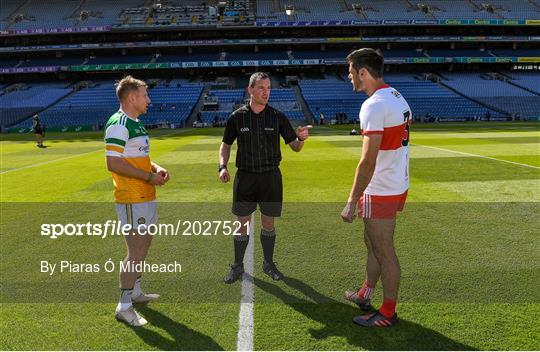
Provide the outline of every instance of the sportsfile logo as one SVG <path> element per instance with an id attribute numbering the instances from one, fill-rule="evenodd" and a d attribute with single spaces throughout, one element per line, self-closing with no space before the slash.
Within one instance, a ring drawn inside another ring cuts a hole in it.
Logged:
<path id="1" fill-rule="evenodd" d="M 245 234 L 249 232 L 250 223 L 243 224 L 239 221 L 217 220 L 179 220 L 173 224 L 169 223 L 151 224 L 140 223 L 136 226 L 129 225 L 115 220 L 108 220 L 104 223 L 64 224 L 41 224 L 41 235 L 52 239 L 56 239 L 60 237 L 69 237 L 88 236 L 104 238 L 111 236 L 146 235 L 155 236 L 212 236 L 223 235 L 227 236 L 236 235 L 241 235 L 243 226 L 245 229 Z"/>

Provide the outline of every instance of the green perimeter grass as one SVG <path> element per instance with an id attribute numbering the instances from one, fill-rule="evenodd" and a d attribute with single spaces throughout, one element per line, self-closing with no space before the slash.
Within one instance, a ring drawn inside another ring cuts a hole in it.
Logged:
<path id="1" fill-rule="evenodd" d="M 347 135 L 352 126 L 316 127 L 301 154 L 282 147 L 285 203 L 283 217 L 277 221 L 276 259 L 289 279 L 283 282 L 268 281 L 260 269 L 262 251 L 255 235 L 255 349 L 451 349 L 540 349 L 540 332 L 534 319 L 540 312 L 537 284 L 540 278 L 538 203 L 540 199 L 540 134 L 537 123 L 479 124 L 415 125 L 411 139 L 411 189 L 405 212 L 400 215 L 395 239 L 403 274 L 399 310 L 402 323 L 390 330 L 363 330 L 350 323 L 357 310 L 341 298 L 343 291 L 360 285 L 365 257 L 360 223 L 343 224 L 338 215 L 348 194 L 361 149 L 361 137 Z M 0 349 L 235 349 L 241 285 L 225 286 L 221 281 L 232 258 L 232 245 L 226 236 L 177 238 L 155 237 L 148 260 L 157 263 L 178 260 L 184 268 L 181 274 L 146 274 L 146 288 L 163 294 L 161 302 L 141 310 L 152 324 L 146 329 L 131 329 L 114 321 L 116 275 L 112 273 L 63 274 L 50 277 L 39 272 L 39 260 L 86 262 L 100 262 L 123 257 L 123 244 L 120 238 L 62 238 L 54 240 L 38 236 L 41 223 L 101 221 L 115 218 L 110 175 L 105 168 L 101 133 L 52 133 L 47 136 L 46 149 L 35 148 L 32 135 L 1 135 L 0 160 L 1 224 Z M 217 182 L 217 153 L 223 129 L 174 131 L 151 131 L 151 157 L 171 171 L 171 182 L 158 190 L 160 222 L 174 222 L 178 219 L 233 220 L 229 210 L 233 185 Z M 454 152 L 462 152 L 525 164 L 519 165 Z M 380 284 L 376 293 L 376 303 L 380 302 Z"/>

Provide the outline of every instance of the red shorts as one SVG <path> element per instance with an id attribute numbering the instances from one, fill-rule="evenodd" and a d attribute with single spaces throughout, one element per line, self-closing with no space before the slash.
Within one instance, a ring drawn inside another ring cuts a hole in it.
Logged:
<path id="1" fill-rule="evenodd" d="M 390 219 L 395 217 L 398 211 L 402 211 L 406 201 L 408 191 L 406 191 L 399 195 L 392 195 L 386 196 L 363 194 L 358 203 L 358 216 L 362 218 L 375 219 Z"/>

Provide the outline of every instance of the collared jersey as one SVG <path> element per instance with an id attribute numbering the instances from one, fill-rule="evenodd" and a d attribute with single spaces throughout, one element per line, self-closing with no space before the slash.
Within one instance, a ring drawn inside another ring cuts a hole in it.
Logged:
<path id="1" fill-rule="evenodd" d="M 105 128 L 106 156 L 123 157 L 128 163 L 137 168 L 150 172 L 152 171 L 151 162 L 149 156 L 149 137 L 145 128 L 140 120 L 131 119 L 123 112 L 120 110 L 109 118 Z M 114 195 L 117 203 L 141 203 L 155 200 L 155 186 L 147 183 L 143 180 L 123 176 L 116 173 L 112 172 L 114 188 Z"/>
<path id="2" fill-rule="evenodd" d="M 236 165 L 238 169 L 249 172 L 256 173 L 268 172 L 277 169 L 282 159 L 280 147 L 280 136 L 284 139 L 285 143 L 289 144 L 297 138 L 296 133 L 287 117 L 279 111 L 267 105 L 261 112 L 257 114 L 253 112 L 248 103 L 231 114 L 227 122 L 223 138 L 223 142 L 229 145 L 233 144 L 235 140 L 238 140 L 238 148 L 236 158 Z"/>
<path id="3" fill-rule="evenodd" d="M 363 103 L 360 112 L 360 122 L 362 135 L 381 134 L 383 138 L 377 158 L 373 176 L 365 191 L 365 194 L 374 195 L 400 195 L 409 189 L 409 133 L 412 120 L 411 110 L 407 102 L 398 91 L 385 84 Z"/>

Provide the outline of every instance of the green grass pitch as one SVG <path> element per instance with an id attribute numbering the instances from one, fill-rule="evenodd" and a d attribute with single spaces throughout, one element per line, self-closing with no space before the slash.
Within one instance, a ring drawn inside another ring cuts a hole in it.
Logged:
<path id="1" fill-rule="evenodd" d="M 276 260 L 288 279 L 275 283 L 261 273 L 262 251 L 255 226 L 254 320 L 253 341 L 256 350 L 477 350 L 540 350 L 540 330 L 537 320 L 540 315 L 540 125 L 536 123 L 412 125 L 410 165 L 411 185 L 405 211 L 399 215 L 395 240 L 403 273 L 398 308 L 401 323 L 390 329 L 361 329 L 350 322 L 359 310 L 342 299 L 343 291 L 360 285 L 365 257 L 361 223 L 344 224 L 338 216 L 347 198 L 361 150 L 361 137 L 347 135 L 352 126 L 316 127 L 301 153 L 295 153 L 283 145 L 284 215 L 277 222 Z M 146 328 L 132 329 L 114 320 L 117 293 L 117 272 L 41 274 L 40 261 L 102 264 L 109 259 L 120 261 L 125 254 L 122 238 L 67 237 L 54 240 L 40 235 L 40 224 L 101 222 L 115 218 L 111 178 L 106 169 L 102 133 L 48 134 L 44 149 L 36 148 L 32 135 L 2 135 L 0 145 L 1 238 L 0 261 L 0 350 L 48 350 L 113 349 L 236 350 L 241 284 L 227 286 L 221 281 L 232 259 L 231 238 L 224 236 L 163 236 L 154 238 L 148 261 L 155 263 L 181 262 L 183 272 L 144 274 L 144 289 L 162 294 L 160 302 L 139 309 L 150 323 Z M 230 210 L 232 183 L 222 184 L 217 181 L 217 158 L 222 129 L 151 131 L 151 158 L 171 171 L 171 182 L 158 190 L 160 223 L 174 223 L 178 220 L 233 220 Z M 375 291 L 375 304 L 381 304 L 381 284 Z"/>

